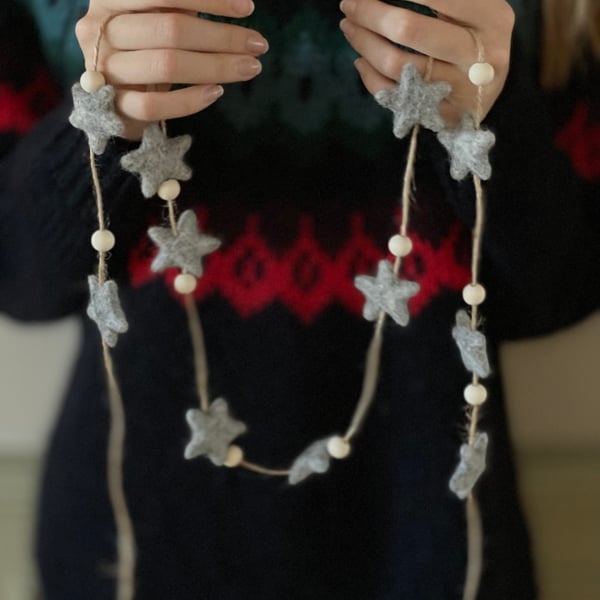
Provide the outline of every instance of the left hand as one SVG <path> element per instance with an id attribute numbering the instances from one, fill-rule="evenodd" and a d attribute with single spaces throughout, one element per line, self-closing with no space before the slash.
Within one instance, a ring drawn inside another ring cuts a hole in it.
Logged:
<path id="1" fill-rule="evenodd" d="M 440 113 L 448 125 L 455 125 L 465 111 L 475 114 L 477 106 L 477 87 L 470 82 L 467 74 L 470 66 L 478 60 L 478 46 L 469 28 L 480 38 L 485 54 L 484 60 L 494 66 L 495 76 L 491 83 L 483 87 L 481 118 L 488 113 L 503 89 L 509 70 L 511 39 L 515 19 L 513 10 L 505 0 L 491 0 L 476 2 L 469 0 L 427 0 L 427 6 L 438 14 L 437 19 L 375 0 L 343 0 L 340 7 L 346 18 L 341 21 L 340 26 L 350 44 L 362 56 L 354 63 L 365 86 L 371 94 L 396 85 L 404 65 L 411 61 L 425 77 L 429 55 L 434 59 L 431 81 L 445 81 L 451 84 L 453 92 L 440 104 Z M 396 44 L 411 48 L 421 54 L 413 54 L 399 48 Z"/>

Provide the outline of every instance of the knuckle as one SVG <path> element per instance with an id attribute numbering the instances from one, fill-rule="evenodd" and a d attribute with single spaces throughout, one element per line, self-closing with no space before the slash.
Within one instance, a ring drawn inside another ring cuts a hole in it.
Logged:
<path id="1" fill-rule="evenodd" d="M 403 63 L 402 59 L 394 52 L 390 51 L 385 54 L 382 58 L 381 65 L 381 70 L 382 74 L 389 78 L 396 80 L 399 78 L 402 69 Z"/>
<path id="2" fill-rule="evenodd" d="M 178 14 L 174 13 L 164 13 L 157 19 L 155 29 L 155 39 L 159 41 L 162 45 L 169 47 L 178 47 L 181 42 L 181 20 Z"/>
<path id="3" fill-rule="evenodd" d="M 168 49 L 163 49 L 156 51 L 154 59 L 152 63 L 151 69 L 153 77 L 158 83 L 170 83 L 175 79 L 178 63 L 176 50 Z"/>
<path id="4" fill-rule="evenodd" d="M 413 47 L 418 41 L 420 32 L 415 18 L 410 14 L 404 15 L 398 19 L 394 26 L 395 36 L 394 41 L 399 43 L 408 47 Z"/>
<path id="5" fill-rule="evenodd" d="M 132 108 L 132 115 L 135 119 L 149 122 L 159 120 L 161 118 L 155 102 L 152 95 L 147 93 L 140 93 L 136 95 Z"/>

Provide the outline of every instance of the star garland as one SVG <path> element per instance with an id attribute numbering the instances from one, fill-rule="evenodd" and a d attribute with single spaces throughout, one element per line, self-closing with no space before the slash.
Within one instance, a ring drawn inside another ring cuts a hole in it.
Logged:
<path id="1" fill-rule="evenodd" d="M 365 296 L 364 317 L 376 324 L 368 350 L 363 386 L 350 424 L 344 435 L 334 434 L 311 443 L 296 458 L 289 469 L 272 469 L 247 461 L 241 447 L 232 443 L 247 431 L 246 424 L 234 418 L 224 397 L 211 400 L 202 327 L 192 293 L 203 273 L 202 258 L 220 247 L 220 240 L 200 232 L 194 211 L 186 211 L 177 218 L 175 202 L 180 193 L 180 182 L 191 179 L 192 171 L 183 159 L 191 144 L 191 136 L 167 137 L 165 123 L 153 123 L 145 129 L 139 148 L 128 153 L 121 160 L 122 168 L 139 177 L 142 194 L 147 198 L 157 195 L 168 205 L 169 226 L 150 227 L 147 233 L 158 249 L 151 268 L 158 272 L 172 266 L 181 270 L 174 281 L 174 289 L 184 297 L 193 349 L 199 408 L 188 410 L 185 416 L 192 436 L 183 453 L 186 460 L 205 455 L 215 466 L 241 467 L 267 475 L 287 477 L 290 484 L 296 485 L 312 475 L 328 472 L 332 458 L 343 459 L 349 456 L 353 439 L 359 431 L 374 400 L 379 368 L 385 319 L 390 316 L 398 326 L 407 327 L 410 321 L 409 300 L 419 292 L 419 284 L 401 278 L 402 260 L 413 251 L 408 228 L 418 133 L 421 127 L 433 130 L 450 155 L 450 176 L 460 180 L 470 174 L 473 178 L 476 195 L 477 217 L 473 235 L 472 281 L 463 292 L 463 298 L 471 308 L 471 316 L 464 309 L 458 312 L 452 333 L 466 369 L 472 373 L 472 383 L 465 388 L 464 397 L 472 408 L 468 440 L 460 449 L 460 461 L 449 483 L 450 489 L 461 499 L 472 499 L 473 489 L 485 468 L 488 437 L 477 430 L 479 406 L 487 399 L 487 392 L 478 380 L 490 374 L 485 335 L 478 331 L 478 306 L 485 300 L 485 290 L 478 282 L 478 267 L 483 226 L 483 193 L 480 182 L 492 176 L 488 155 L 495 140 L 494 135 L 480 127 L 480 118 L 464 114 L 457 129 L 447 129 L 439 111 L 439 105 L 452 91 L 448 82 L 429 82 L 433 60 L 429 59 L 427 74 L 423 78 L 414 65 L 406 64 L 396 87 L 375 94 L 376 101 L 393 112 L 393 132 L 399 139 L 411 134 L 402 198 L 402 222 L 398 233 L 389 240 L 388 246 L 395 260 L 379 262 L 376 276 L 358 275 L 354 284 Z M 114 235 L 105 226 L 102 196 L 94 155 L 103 153 L 111 137 L 123 133 L 124 127 L 115 110 L 115 91 L 97 70 L 98 49 L 103 30 L 102 26 L 95 49 L 95 69 L 86 72 L 72 89 L 74 107 L 69 122 L 86 133 L 90 149 L 90 165 L 98 209 L 98 230 L 93 233 L 91 242 L 98 255 L 97 272 L 88 278 L 90 297 L 87 313 L 97 324 L 101 337 L 113 412 L 109 466 L 110 496 L 117 525 L 119 544 L 118 600 L 132 600 L 134 591 L 135 541 L 122 487 L 122 465 L 124 422 L 120 393 L 109 352 L 129 327 L 119 300 L 117 283 L 108 277 L 107 258 L 115 243 Z M 473 69 L 472 82 L 478 87 L 479 109 L 481 105 L 481 74 L 490 73 L 480 51 L 479 69 Z M 122 433 L 113 435 L 116 425 Z"/>

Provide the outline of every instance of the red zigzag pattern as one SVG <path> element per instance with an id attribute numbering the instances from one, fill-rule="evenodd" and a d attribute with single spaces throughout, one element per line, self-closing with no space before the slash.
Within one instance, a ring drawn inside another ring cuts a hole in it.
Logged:
<path id="1" fill-rule="evenodd" d="M 375 273 L 377 261 L 387 256 L 365 232 L 364 215 L 356 213 L 351 216 L 351 233 L 343 247 L 333 257 L 325 253 L 314 233 L 314 217 L 305 215 L 300 220 L 299 234 L 287 250 L 276 254 L 260 234 L 260 217 L 254 214 L 248 216 L 243 233 L 231 243 L 205 258 L 204 273 L 200 279 L 195 294 L 198 301 L 213 293 L 220 293 L 244 319 L 262 310 L 274 302 L 281 302 L 303 322 L 311 322 L 328 306 L 338 304 L 355 314 L 361 314 L 365 299 L 352 283 L 356 274 Z M 457 222 L 437 247 L 413 234 L 414 251 L 403 264 L 403 277 L 419 281 L 421 292 L 410 301 L 411 314 L 417 315 L 443 290 L 461 290 L 470 280 L 469 267 L 456 259 L 456 248 L 460 243 L 464 230 Z M 149 269 L 155 251 L 149 256 L 147 242 L 143 240 L 130 256 L 129 269 L 131 285 L 139 287 L 161 275 L 170 289 L 178 270 L 169 269 L 159 276 Z M 203 213 L 200 217 L 201 224 L 207 220 Z"/>

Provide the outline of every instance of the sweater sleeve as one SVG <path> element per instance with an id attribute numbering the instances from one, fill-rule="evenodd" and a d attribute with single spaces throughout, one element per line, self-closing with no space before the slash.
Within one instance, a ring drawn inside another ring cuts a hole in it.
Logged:
<path id="1" fill-rule="evenodd" d="M 552 105 L 534 81 L 519 50 L 514 48 L 509 78 L 502 94 L 483 125 L 496 133 L 496 143 L 490 155 L 493 172 L 491 179 L 484 184 L 486 196 L 486 214 L 481 278 L 488 291 L 484 314 L 489 318 L 487 329 L 501 340 L 544 334 L 573 323 L 600 308 L 600 193 L 597 176 L 583 177 L 567 154 L 556 144 L 558 124 Z M 426 143 L 438 175 L 459 217 L 471 226 L 474 220 L 474 190 L 470 178 L 458 184 L 448 176 L 449 160 L 442 146 L 430 135 Z M 563 99 L 570 106 L 577 106 L 577 92 L 566 92 Z M 590 114 L 599 110 L 597 103 L 590 108 Z M 594 104 L 594 97 L 588 97 L 585 102 Z"/>

